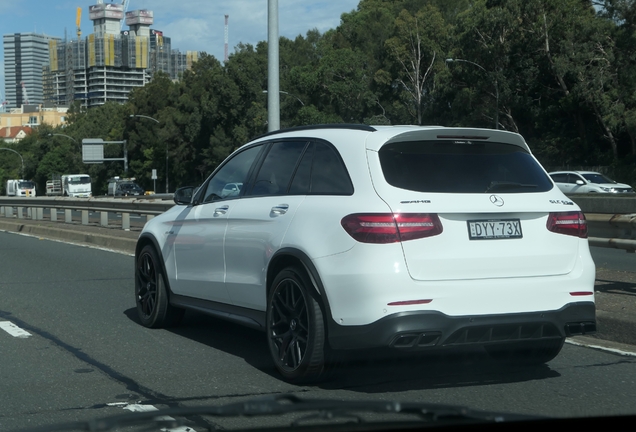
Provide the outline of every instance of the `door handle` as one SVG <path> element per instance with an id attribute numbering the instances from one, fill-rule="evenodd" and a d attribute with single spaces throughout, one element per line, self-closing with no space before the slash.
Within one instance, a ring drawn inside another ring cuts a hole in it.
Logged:
<path id="1" fill-rule="evenodd" d="M 285 204 L 282 204 L 272 207 L 271 212 L 279 215 L 284 214 L 288 211 L 289 207 L 289 205 Z"/>
<path id="2" fill-rule="evenodd" d="M 215 216 L 220 215 L 227 213 L 229 206 L 225 205 L 220 207 L 219 207 L 214 210 L 214 214 Z"/>

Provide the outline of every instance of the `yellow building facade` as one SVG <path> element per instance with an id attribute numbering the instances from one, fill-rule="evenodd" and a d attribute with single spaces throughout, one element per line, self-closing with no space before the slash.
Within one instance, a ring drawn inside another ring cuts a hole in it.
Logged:
<path id="1" fill-rule="evenodd" d="M 66 124 L 66 120 L 68 109 L 67 107 L 60 107 L 46 108 L 41 105 L 30 105 L 12 109 L 7 112 L 0 112 L 0 128 L 20 126 L 36 127 L 43 124 L 47 124 L 54 127 Z"/>

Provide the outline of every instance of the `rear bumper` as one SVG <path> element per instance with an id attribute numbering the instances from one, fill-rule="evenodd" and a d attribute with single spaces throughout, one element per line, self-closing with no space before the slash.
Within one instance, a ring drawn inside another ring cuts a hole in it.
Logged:
<path id="1" fill-rule="evenodd" d="M 328 327 L 328 337 L 331 348 L 340 350 L 390 347 L 399 350 L 411 350 L 468 345 L 481 345 L 508 342 L 531 341 L 560 338 L 577 335 L 594 333 L 596 329 L 595 302 L 577 302 L 568 304 L 558 310 L 523 313 L 467 316 L 451 316 L 435 311 L 402 312 L 388 316 L 368 325 L 354 326 L 342 326 L 330 320 Z"/>

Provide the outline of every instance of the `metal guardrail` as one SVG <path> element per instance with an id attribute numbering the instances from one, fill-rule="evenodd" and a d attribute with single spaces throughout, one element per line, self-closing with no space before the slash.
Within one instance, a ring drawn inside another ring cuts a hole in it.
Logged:
<path id="1" fill-rule="evenodd" d="M 578 205 L 585 214 L 588 225 L 588 238 L 591 246 L 621 249 L 631 252 L 636 251 L 636 194 L 617 195 L 613 194 L 591 193 L 593 194 L 571 194 L 567 196 Z"/>
<path id="2" fill-rule="evenodd" d="M 636 214 L 630 214 L 626 215 L 620 214 L 613 215 L 609 214 L 591 214 L 587 213 L 586 217 L 588 225 L 589 243 L 592 246 L 622 249 L 633 253 L 636 249 Z"/>
<path id="3" fill-rule="evenodd" d="M 100 226 L 109 226 L 109 213 L 121 214 L 122 220 L 122 229 L 130 230 L 130 214 L 146 215 L 147 221 L 153 217 L 163 213 L 175 205 L 172 199 L 172 194 L 162 194 L 161 196 L 157 195 L 129 198 L 101 198 L 97 197 L 85 199 L 58 197 L 38 197 L 30 198 L 0 197 L 0 217 L 13 217 L 14 208 L 16 208 L 16 215 L 17 219 L 29 218 L 33 220 L 44 220 L 44 209 L 50 209 L 49 221 L 58 222 L 57 209 L 65 210 L 64 223 L 72 223 L 72 211 L 81 211 L 81 224 L 89 225 L 89 212 L 100 212 Z"/>
<path id="4" fill-rule="evenodd" d="M 175 205 L 172 200 L 173 194 L 162 194 L 127 198 L 104 198 L 98 197 L 86 199 L 55 197 L 16 198 L 10 197 L 0 197 L 0 217 L 13 217 L 13 207 L 17 209 L 17 219 L 30 218 L 34 220 L 44 220 L 44 209 L 50 209 L 50 221 L 57 222 L 57 209 L 65 210 L 64 223 L 73 223 L 71 214 L 73 210 L 82 212 L 82 224 L 89 224 L 88 212 L 100 212 L 100 226 L 109 226 L 108 213 L 122 214 L 122 229 L 130 229 L 130 214 L 137 214 L 145 216 L 149 219 L 166 211 Z M 578 204 L 585 213 L 588 225 L 589 242 L 591 246 L 622 249 L 631 252 L 636 251 L 636 194 L 627 197 L 598 194 L 572 195 L 568 197 Z M 619 209 L 630 214 L 618 214 L 610 211 Z M 23 209 L 27 208 L 26 217 Z"/>

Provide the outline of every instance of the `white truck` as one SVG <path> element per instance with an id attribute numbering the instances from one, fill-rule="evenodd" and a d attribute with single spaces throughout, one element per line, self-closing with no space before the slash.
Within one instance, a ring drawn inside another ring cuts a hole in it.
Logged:
<path id="1" fill-rule="evenodd" d="M 6 192 L 7 196 L 24 197 L 36 197 L 36 187 L 34 182 L 29 180 L 19 179 L 11 179 L 7 181 L 6 188 Z"/>
<path id="2" fill-rule="evenodd" d="M 88 198 L 92 196 L 91 177 L 86 174 L 69 174 L 67 175 L 62 175 L 61 180 L 62 192 L 64 196 L 80 198 L 84 197 Z"/>

